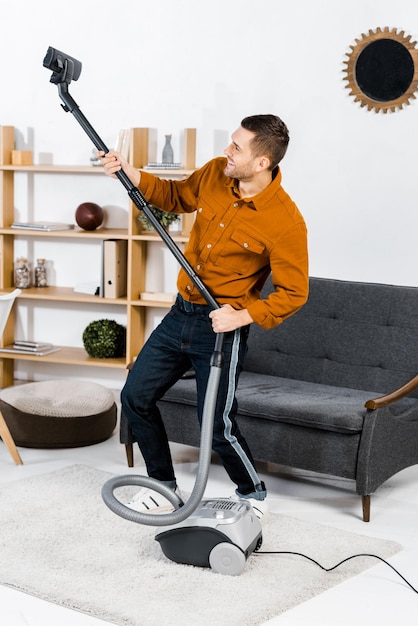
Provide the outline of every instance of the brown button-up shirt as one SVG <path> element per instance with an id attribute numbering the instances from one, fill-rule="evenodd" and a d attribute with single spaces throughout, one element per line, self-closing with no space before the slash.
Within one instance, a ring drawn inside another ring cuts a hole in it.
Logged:
<path id="1" fill-rule="evenodd" d="M 308 272 L 307 229 L 303 218 L 295 204 L 281 186 L 281 174 L 278 168 L 270 185 L 257 195 L 247 199 L 240 197 L 236 181 L 223 174 L 227 159 L 220 157 L 212 160 L 182 181 L 161 179 L 147 172 L 141 172 L 140 189 L 149 202 L 168 212 L 183 213 L 197 212 L 185 255 L 194 270 L 219 304 L 229 304 L 236 309 L 247 309 L 254 322 L 265 328 L 272 328 L 297 311 L 306 301 L 308 294 Z M 195 303 L 206 302 L 185 271 L 181 268 L 178 280 L 178 288 L 183 298 Z M 275 292 L 265 299 L 260 300 L 260 291 L 271 271 Z"/>

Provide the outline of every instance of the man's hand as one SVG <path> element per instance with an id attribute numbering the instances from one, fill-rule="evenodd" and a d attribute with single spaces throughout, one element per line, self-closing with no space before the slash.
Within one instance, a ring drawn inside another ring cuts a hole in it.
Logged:
<path id="1" fill-rule="evenodd" d="M 210 312 L 209 316 L 212 321 L 212 327 L 215 333 L 220 333 L 233 331 L 236 329 L 249 324 L 253 322 L 253 320 L 247 310 L 248 309 L 236 310 L 229 304 L 225 304 L 220 308 Z"/>
<path id="2" fill-rule="evenodd" d="M 123 169 L 133 184 L 138 187 L 140 180 L 140 172 L 126 161 L 121 155 L 120 153 L 114 151 L 110 151 L 105 155 L 103 151 L 98 151 L 98 157 L 103 165 L 105 174 L 116 179 L 116 172 Z"/>

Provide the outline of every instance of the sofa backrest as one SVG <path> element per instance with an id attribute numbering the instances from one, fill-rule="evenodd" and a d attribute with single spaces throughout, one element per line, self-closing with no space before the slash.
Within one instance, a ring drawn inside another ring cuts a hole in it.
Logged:
<path id="1" fill-rule="evenodd" d="M 244 370 L 329 385 L 387 393 L 401 386 L 418 374 L 418 288 L 317 278 L 311 278 L 309 299 L 303 308 L 274 329 L 264 330 L 255 324 L 251 327 Z M 273 289 L 270 276 L 262 292 L 262 297 L 266 297 Z"/>

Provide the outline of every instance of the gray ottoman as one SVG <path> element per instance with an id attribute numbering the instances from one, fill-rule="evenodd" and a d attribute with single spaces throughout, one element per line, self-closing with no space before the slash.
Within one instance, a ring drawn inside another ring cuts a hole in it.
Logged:
<path id="1" fill-rule="evenodd" d="M 17 446 L 36 448 L 67 448 L 91 445 L 106 440 L 113 433 L 117 419 L 117 409 L 112 391 L 99 384 L 81 381 L 54 380 L 29 383 L 6 388 L 0 391 L 0 409 Z"/>

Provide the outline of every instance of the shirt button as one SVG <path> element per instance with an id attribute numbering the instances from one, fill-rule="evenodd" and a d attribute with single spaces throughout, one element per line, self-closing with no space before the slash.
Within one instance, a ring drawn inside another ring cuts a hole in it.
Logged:
<path id="1" fill-rule="evenodd" d="M 246 242 L 243 244 L 245 248 L 248 248 L 249 246 L 250 245 Z"/>
<path id="2" fill-rule="evenodd" d="M 224 224 L 222 223 L 219 224 L 220 228 L 224 228 Z"/>
<path id="3" fill-rule="evenodd" d="M 187 285 L 186 288 L 186 290 L 190 292 L 192 288 L 190 285 Z"/>
<path id="4" fill-rule="evenodd" d="M 198 210 L 198 211 L 200 214 L 203 210 L 204 209 L 200 207 Z"/>
<path id="5" fill-rule="evenodd" d="M 196 267 L 196 270 L 200 271 L 199 270 L 201 269 L 201 265 L 199 263 Z"/>
<path id="6" fill-rule="evenodd" d="M 209 243 L 208 245 L 207 243 L 207 247 L 209 250 L 212 246 L 213 245 Z"/>
<path id="7" fill-rule="evenodd" d="M 236 208 L 239 207 L 239 203 L 237 202 L 236 202 L 232 205 Z"/>

